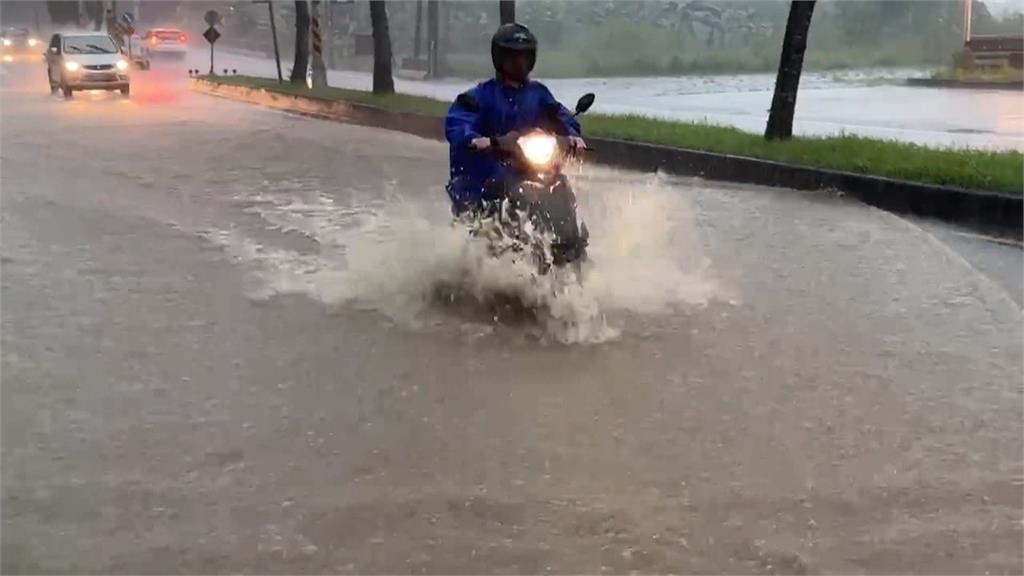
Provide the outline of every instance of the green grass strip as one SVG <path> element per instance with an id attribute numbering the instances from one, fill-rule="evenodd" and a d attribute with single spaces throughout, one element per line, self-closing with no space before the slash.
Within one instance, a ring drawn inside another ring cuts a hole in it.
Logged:
<path id="1" fill-rule="evenodd" d="M 796 137 L 787 141 L 766 141 L 759 135 L 748 133 L 732 127 L 657 119 L 647 117 L 591 114 L 583 117 L 584 131 L 587 135 L 757 158 L 805 166 L 887 177 L 897 179 L 1022 195 L 1024 191 L 1024 153 L 1016 151 L 988 151 L 971 149 L 933 148 L 903 142 L 865 138 L 856 136 Z M 278 84 L 275 79 L 245 76 L 217 76 L 203 79 L 224 84 L 260 88 L 277 93 L 370 105 L 391 110 L 441 116 L 446 113 L 449 103 L 426 97 L 400 94 L 378 96 L 370 92 L 338 88 L 308 89 L 304 85 Z"/>

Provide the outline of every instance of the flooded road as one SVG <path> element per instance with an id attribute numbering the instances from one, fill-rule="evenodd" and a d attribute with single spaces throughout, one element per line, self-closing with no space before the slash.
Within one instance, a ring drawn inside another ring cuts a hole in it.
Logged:
<path id="1" fill-rule="evenodd" d="M 873 69 L 829 72 L 807 72 L 802 76 L 794 129 L 797 134 L 814 135 L 852 134 L 875 138 L 897 140 L 933 146 L 1024 150 L 1024 93 L 1017 91 L 916 88 L 902 85 L 904 78 L 929 74 L 917 69 Z M 544 80 L 562 102 L 575 102 L 582 93 L 595 92 L 598 96 L 594 111 L 615 114 L 638 114 L 653 117 L 727 125 L 757 134 L 763 133 L 774 88 L 773 74 L 744 74 L 738 75 L 641 78 L 612 78 Z M 473 82 L 455 79 L 430 82 L 396 79 L 397 91 L 451 100 Z M 218 58 L 218 69 L 237 69 L 238 73 L 272 77 L 276 74 L 272 60 L 226 52 Z M 371 88 L 370 73 L 330 71 L 330 85 L 367 90 Z M 205 72 L 209 69 L 208 53 L 192 53 L 189 64 Z M 286 72 L 291 62 L 284 62 Z"/>
<path id="2" fill-rule="evenodd" d="M 50 97 L 36 68 L 5 73 L 0 105 L 2 316 L 2 559 L 4 572 L 515 573 L 804 573 L 1018 573 L 1022 572 L 1022 314 L 1008 287 L 981 271 L 942 235 L 889 214 L 840 198 L 586 167 L 574 182 L 593 238 L 594 272 L 583 288 L 552 292 L 486 260 L 449 222 L 443 184 L 447 154 L 444 145 L 402 134 L 317 121 L 185 92 L 178 73 L 138 81 L 131 101 L 103 94 Z M 538 306 L 495 323 L 486 296 L 500 290 L 518 292 Z M 438 300 L 435 287 L 454 280 L 484 302 Z"/>

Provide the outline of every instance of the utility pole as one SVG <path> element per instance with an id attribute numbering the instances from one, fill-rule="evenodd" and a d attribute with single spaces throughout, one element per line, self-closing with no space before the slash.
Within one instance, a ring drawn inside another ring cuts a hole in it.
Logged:
<path id="1" fill-rule="evenodd" d="M 312 54 L 312 81 L 314 89 L 328 86 L 325 63 L 323 57 L 324 44 L 323 39 L 323 31 L 321 27 L 320 10 L 321 0 L 312 0 L 311 7 L 311 29 L 313 53 Z"/>
<path id="2" fill-rule="evenodd" d="M 421 34 L 423 11 L 422 0 L 416 0 L 416 13 L 415 20 L 414 43 L 414 60 L 419 61 L 421 53 Z"/>
<path id="3" fill-rule="evenodd" d="M 85 4 L 85 0 L 77 0 L 78 16 L 78 28 L 84 28 L 87 20 L 87 16 Z"/>
<path id="4" fill-rule="evenodd" d="M 964 0 L 963 13 L 963 39 L 965 46 L 971 41 L 972 16 L 972 8 L 973 0 Z"/>
<path id="5" fill-rule="evenodd" d="M 326 18 L 325 16 L 326 23 L 324 33 L 325 37 L 326 67 L 329 69 L 333 68 L 334 64 L 333 32 L 334 28 L 334 10 L 335 0 L 327 0 Z"/>
<path id="6" fill-rule="evenodd" d="M 427 0 L 427 31 L 428 61 L 428 77 L 435 78 L 440 76 L 439 55 L 439 0 Z"/>

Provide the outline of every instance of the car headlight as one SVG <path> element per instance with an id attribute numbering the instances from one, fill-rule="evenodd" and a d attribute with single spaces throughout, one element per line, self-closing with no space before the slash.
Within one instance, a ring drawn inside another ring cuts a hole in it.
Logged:
<path id="1" fill-rule="evenodd" d="M 128 62 L 124 60 L 117 60 L 116 65 L 117 69 L 123 71 L 127 70 L 129 66 Z"/>
<path id="2" fill-rule="evenodd" d="M 30 47 L 34 47 L 38 44 L 38 40 L 34 38 L 30 38 L 29 40 L 28 38 L 28 44 Z"/>
<path id="3" fill-rule="evenodd" d="M 7 47 L 12 46 L 12 40 L 10 39 L 4 38 L 3 41 L 3 46 Z"/>
<path id="4" fill-rule="evenodd" d="M 524 156 L 529 163 L 535 167 L 540 168 L 549 166 L 555 154 L 557 147 L 556 140 L 553 136 L 545 134 L 529 134 L 519 138 L 518 144 Z"/>
<path id="5" fill-rule="evenodd" d="M 79 63 L 78 63 L 74 61 L 69 61 L 65 62 L 65 67 L 68 71 L 73 72 L 78 71 L 80 67 Z"/>

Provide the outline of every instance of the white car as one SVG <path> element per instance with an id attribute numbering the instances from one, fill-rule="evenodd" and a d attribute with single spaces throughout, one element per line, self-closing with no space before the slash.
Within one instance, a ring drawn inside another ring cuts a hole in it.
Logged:
<path id="1" fill-rule="evenodd" d="M 130 92 L 130 81 L 128 73 L 129 63 L 110 36 L 106 34 L 91 32 L 63 33 L 54 34 L 50 41 L 46 54 L 48 75 L 51 92 L 62 91 L 65 98 L 71 98 L 75 90 L 118 90 L 126 97 Z"/>
<path id="2" fill-rule="evenodd" d="M 161 28 L 149 30 L 142 38 L 147 54 L 147 59 L 151 59 L 155 56 L 164 55 L 171 55 L 184 58 L 188 51 L 188 35 L 180 29 Z"/>

